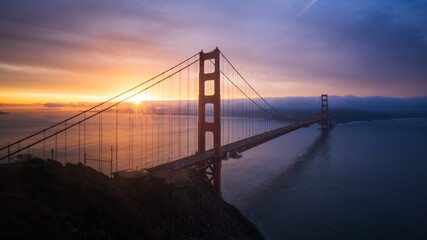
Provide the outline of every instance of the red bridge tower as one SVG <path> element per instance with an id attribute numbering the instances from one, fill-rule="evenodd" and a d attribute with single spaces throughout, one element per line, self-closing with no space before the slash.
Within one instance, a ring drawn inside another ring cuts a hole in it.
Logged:
<path id="1" fill-rule="evenodd" d="M 328 105 L 328 95 L 326 94 L 322 94 L 321 97 L 321 116 L 324 120 L 321 123 L 321 127 L 322 129 L 326 129 L 329 128 L 329 122 Z"/>
<path id="2" fill-rule="evenodd" d="M 198 153 L 201 154 L 206 151 L 206 133 L 210 131 L 213 135 L 213 147 L 214 156 L 213 160 L 208 161 L 207 164 L 200 168 L 199 169 L 204 175 L 206 179 L 213 187 L 218 196 L 221 197 L 221 123 L 220 88 L 220 60 L 219 49 L 217 48 L 213 51 L 208 53 L 200 52 L 199 59 L 199 97 L 198 132 Z M 207 104 L 213 104 L 213 122 L 206 122 L 206 108 Z M 205 84 L 213 80 L 214 87 L 214 91 L 213 95 L 207 95 L 205 88 Z M 214 64 L 214 71 L 209 73 L 205 73 L 205 61 L 212 61 Z"/>

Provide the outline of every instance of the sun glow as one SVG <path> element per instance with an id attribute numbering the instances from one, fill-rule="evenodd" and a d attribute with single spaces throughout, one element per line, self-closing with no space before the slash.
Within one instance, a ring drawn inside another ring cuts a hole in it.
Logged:
<path id="1" fill-rule="evenodd" d="M 138 104 L 143 101 L 149 101 L 154 99 L 152 97 L 147 95 L 148 94 L 144 94 L 140 93 L 141 94 L 138 94 L 132 97 L 125 101 L 128 102 L 132 102 L 136 104 Z"/>

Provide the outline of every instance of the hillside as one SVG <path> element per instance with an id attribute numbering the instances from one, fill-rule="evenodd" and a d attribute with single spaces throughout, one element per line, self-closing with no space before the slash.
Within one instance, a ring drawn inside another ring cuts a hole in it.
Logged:
<path id="1" fill-rule="evenodd" d="M 64 167 L 57 161 L 33 159 L 29 161 L 0 166 L 0 234 L 3 239 L 189 239 L 262 239 L 261 235 L 254 225 L 248 220 L 233 206 L 218 198 L 201 176 L 195 170 L 188 170 L 160 172 L 137 178 L 110 178 L 88 167 L 81 165 L 68 164 Z M 166 180 L 155 176 L 168 176 Z"/>

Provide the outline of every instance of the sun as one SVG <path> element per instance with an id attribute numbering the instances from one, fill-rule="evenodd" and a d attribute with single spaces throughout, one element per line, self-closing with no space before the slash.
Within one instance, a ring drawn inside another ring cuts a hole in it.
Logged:
<path id="1" fill-rule="evenodd" d="M 138 94 L 132 97 L 125 101 L 128 102 L 132 102 L 136 104 L 138 104 L 143 101 L 148 101 L 153 99 L 148 96 L 144 94 L 140 93 L 141 94 Z"/>

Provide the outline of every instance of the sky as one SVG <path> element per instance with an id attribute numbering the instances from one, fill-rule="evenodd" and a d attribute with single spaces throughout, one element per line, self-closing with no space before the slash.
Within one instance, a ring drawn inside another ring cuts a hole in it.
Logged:
<path id="1" fill-rule="evenodd" d="M 267 97 L 306 96 L 318 96 L 323 93 L 338 95 L 404 97 L 427 96 L 427 1 L 380 0 L 309 0 L 239 1 L 235 0 L 219 1 L 197 1 L 75 0 L 71 1 L 57 0 L 1 0 L 0 5 L 0 103 L 41 103 L 102 101 L 149 78 L 203 49 L 206 53 L 218 46 L 260 94 Z"/>

